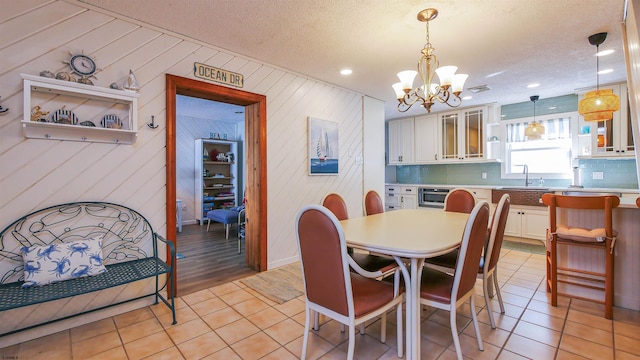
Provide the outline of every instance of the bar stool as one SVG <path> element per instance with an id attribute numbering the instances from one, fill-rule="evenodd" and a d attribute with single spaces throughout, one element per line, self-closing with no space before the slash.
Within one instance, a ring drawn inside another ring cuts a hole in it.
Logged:
<path id="1" fill-rule="evenodd" d="M 618 206 L 621 200 L 616 196 L 567 196 L 551 194 L 543 194 L 542 199 L 543 203 L 549 207 L 550 224 L 547 233 L 546 259 L 547 275 L 547 291 L 552 293 L 552 306 L 557 306 L 557 300 L 558 294 L 570 297 L 603 304 L 605 308 L 604 313 L 605 318 L 611 319 L 613 315 L 614 277 L 614 249 L 617 233 L 613 229 L 613 221 L 612 210 Z M 604 252 L 604 266 L 600 265 L 595 269 L 586 269 L 582 266 L 585 262 L 593 265 L 598 263 L 582 257 L 572 256 L 566 251 L 558 255 L 558 245 L 566 246 L 567 249 L 574 246 L 599 249 Z M 565 292 L 570 287 L 573 291 L 575 286 L 587 289 L 578 294 Z M 603 291 L 605 296 L 592 297 Z"/>

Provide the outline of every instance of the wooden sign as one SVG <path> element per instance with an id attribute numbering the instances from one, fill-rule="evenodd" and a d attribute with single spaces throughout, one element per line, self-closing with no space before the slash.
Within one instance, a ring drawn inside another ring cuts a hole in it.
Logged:
<path id="1" fill-rule="evenodd" d="M 244 79 L 242 74 L 235 73 L 225 70 L 216 68 L 202 63 L 194 62 L 194 76 L 202 79 L 237 87 L 242 88 L 244 84 Z"/>

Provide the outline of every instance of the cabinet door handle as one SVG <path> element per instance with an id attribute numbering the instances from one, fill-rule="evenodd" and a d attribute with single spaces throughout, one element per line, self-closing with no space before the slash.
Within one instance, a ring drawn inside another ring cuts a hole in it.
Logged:
<path id="1" fill-rule="evenodd" d="M 438 156 L 436 153 L 434 156 L 435 161 L 436 160 L 438 160 Z"/>

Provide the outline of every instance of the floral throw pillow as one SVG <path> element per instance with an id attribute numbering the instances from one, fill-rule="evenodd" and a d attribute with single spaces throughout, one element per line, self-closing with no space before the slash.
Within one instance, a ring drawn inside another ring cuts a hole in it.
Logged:
<path id="1" fill-rule="evenodd" d="M 107 271 L 103 264 L 102 247 L 102 236 L 68 243 L 60 243 L 43 246 L 38 246 L 24 247 L 21 249 L 24 265 L 24 281 L 23 288 L 34 286 L 39 286 L 75 278 L 96 275 Z"/>

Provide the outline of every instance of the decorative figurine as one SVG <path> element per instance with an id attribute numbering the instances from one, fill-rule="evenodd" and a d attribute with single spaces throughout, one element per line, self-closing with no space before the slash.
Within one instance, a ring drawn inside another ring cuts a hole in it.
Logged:
<path id="1" fill-rule="evenodd" d="M 60 72 L 56 74 L 56 79 L 73 82 L 77 82 L 76 81 L 75 77 L 71 74 L 67 72 Z"/>
<path id="2" fill-rule="evenodd" d="M 54 78 L 56 77 L 54 73 L 50 71 L 46 70 L 40 72 L 40 76 L 48 78 Z"/>
<path id="3" fill-rule="evenodd" d="M 41 107 L 39 106 L 35 106 L 32 111 L 31 114 L 30 120 L 32 121 L 41 122 L 46 122 L 46 115 L 50 114 L 49 113 L 48 111 L 41 111 Z"/>
<path id="4" fill-rule="evenodd" d="M 139 89 L 139 85 L 136 78 L 132 71 L 133 70 L 129 70 L 129 73 L 124 89 L 134 91 L 136 91 L 136 93 Z"/>

